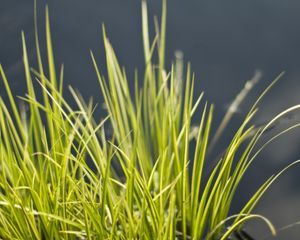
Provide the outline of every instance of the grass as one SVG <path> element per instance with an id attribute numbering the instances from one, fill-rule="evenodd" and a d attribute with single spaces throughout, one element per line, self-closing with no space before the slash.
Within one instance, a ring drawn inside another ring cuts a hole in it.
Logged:
<path id="1" fill-rule="evenodd" d="M 46 36 L 47 58 L 44 62 L 40 50 L 35 10 L 35 32 L 37 69 L 31 69 L 28 59 L 25 37 L 22 32 L 23 57 L 27 87 L 27 96 L 16 99 L 12 92 L 2 66 L 0 72 L 8 98 L 7 102 L 0 96 L 0 239 L 203 239 L 227 239 L 242 228 L 247 221 L 256 219 L 261 220 L 270 228 L 272 235 L 277 231 L 268 219 L 260 215 L 252 213 L 255 206 L 270 185 L 284 172 L 299 161 L 293 162 L 280 172 L 270 177 L 252 196 L 238 214 L 230 215 L 233 197 L 247 169 L 259 153 L 277 137 L 299 126 L 299 123 L 282 131 L 262 145 L 258 143 L 262 135 L 281 117 L 300 108 L 296 105 L 280 113 L 262 127 L 255 127 L 251 122 L 257 111 L 260 101 L 281 76 L 274 80 L 252 106 L 224 153 L 210 172 L 204 174 L 208 151 L 217 141 L 231 117 L 232 112 L 228 112 L 217 130 L 211 129 L 215 107 L 203 100 L 203 94 L 194 97 L 195 78 L 189 64 L 184 68 L 179 52 L 170 70 L 165 69 L 166 22 L 167 6 L 163 0 L 161 23 L 156 22 L 156 34 L 152 42 L 149 37 L 146 1 L 142 1 L 142 19 L 145 68 L 142 82 L 136 73 L 134 91 L 130 90 L 125 70 L 120 65 L 103 27 L 107 77 L 103 76 L 92 52 L 91 56 L 108 112 L 107 117 L 99 123 L 92 117 L 96 106 L 92 101 L 85 102 L 78 92 L 69 87 L 77 107 L 72 109 L 63 96 L 63 78 L 64 68 L 56 69 L 52 46 L 48 9 L 46 7 Z M 230 111 L 241 102 L 254 83 L 250 80 L 231 106 Z M 193 116 L 200 113 L 201 119 L 197 127 L 193 126 Z M 108 123 L 112 128 L 113 135 L 109 137 L 106 133 Z M 42 92 L 42 98 L 38 100 L 36 91 Z M 33 87 L 35 80 L 41 89 Z M 156 52 L 158 57 L 156 63 L 154 57 Z M 28 113 L 23 109 L 28 107 Z"/>

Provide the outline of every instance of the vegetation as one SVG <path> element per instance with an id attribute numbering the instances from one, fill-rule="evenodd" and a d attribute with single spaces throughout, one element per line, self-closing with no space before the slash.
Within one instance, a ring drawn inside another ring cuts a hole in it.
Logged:
<path id="1" fill-rule="evenodd" d="M 22 32 L 24 64 L 28 94 L 16 100 L 11 90 L 3 69 L 0 65 L 0 73 L 9 101 L 0 98 L 0 239 L 205 239 L 227 239 L 234 233 L 239 231 L 248 220 L 259 219 L 266 223 L 274 235 L 275 229 L 268 219 L 251 212 L 264 193 L 282 172 L 299 161 L 292 163 L 279 173 L 270 177 L 253 195 L 238 214 L 231 216 L 229 212 L 237 188 L 249 166 L 260 152 L 277 137 L 299 125 L 299 123 L 281 132 L 261 146 L 256 145 L 260 138 L 278 119 L 294 110 L 299 109 L 300 105 L 294 106 L 279 114 L 263 127 L 256 127 L 250 123 L 256 113 L 259 102 L 280 76 L 264 91 L 255 103 L 236 132 L 226 150 L 209 173 L 205 173 L 208 148 L 212 142 L 210 138 L 214 107 L 203 100 L 203 94 L 195 98 L 194 91 L 195 81 L 189 64 L 183 79 L 183 64 L 179 54 L 169 72 L 165 68 L 166 1 L 163 1 L 161 22 L 156 24 L 156 35 L 152 42 L 149 37 L 146 1 L 142 1 L 142 19 L 145 68 L 142 87 L 136 73 L 134 94 L 129 87 L 125 71 L 120 65 L 103 27 L 103 37 L 105 46 L 107 78 L 103 77 L 92 52 L 91 56 L 108 112 L 107 117 L 99 123 L 93 117 L 95 106 L 92 101 L 86 103 L 78 92 L 71 87 L 69 89 L 77 105 L 76 109 L 70 107 L 63 96 L 63 83 L 64 67 L 60 68 L 59 75 L 55 65 L 51 37 L 48 9 L 46 7 L 46 33 L 47 61 L 42 58 L 39 43 L 36 16 L 35 26 L 36 53 L 38 65 L 37 70 L 31 69 L 28 60 L 25 36 Z M 201 120 L 196 128 L 192 124 L 193 115 L 201 113 Z M 42 98 L 38 98 L 34 84 L 35 80 L 40 87 Z M 218 133 L 217 139 L 230 117 L 230 113 L 224 120 Z M 106 130 L 109 123 L 114 134 L 107 137 Z M 242 100 L 240 96 L 233 104 L 238 104 Z M 154 55 L 158 56 L 157 63 L 154 63 Z M 249 88 L 249 81 L 244 88 Z"/>

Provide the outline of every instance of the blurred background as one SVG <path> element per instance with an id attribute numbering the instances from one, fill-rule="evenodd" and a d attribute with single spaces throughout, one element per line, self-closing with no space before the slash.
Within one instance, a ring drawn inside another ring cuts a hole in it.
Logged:
<path id="1" fill-rule="evenodd" d="M 290 0 L 248 0 L 244 1 L 234 0 L 174 0 L 168 1 L 167 36 L 167 62 L 172 62 L 175 50 L 181 50 L 184 54 L 184 60 L 192 62 L 192 68 L 196 75 L 196 93 L 204 91 L 207 100 L 216 104 L 214 124 L 219 124 L 229 105 L 258 68 L 263 72 L 263 77 L 234 116 L 217 147 L 218 151 L 227 144 L 257 96 L 282 71 L 287 72 L 281 80 L 264 99 L 254 123 L 261 124 L 268 120 L 287 107 L 300 103 L 300 35 L 299 29 L 300 17 L 300 1 Z M 79 89 L 86 99 L 93 95 L 97 103 L 103 101 L 89 54 L 89 48 L 94 51 L 100 64 L 104 69 L 105 63 L 100 24 L 105 23 L 109 37 L 122 65 L 126 67 L 129 78 L 132 78 L 135 68 L 142 72 L 144 66 L 141 33 L 141 20 L 140 1 L 108 0 L 44 0 L 38 2 L 40 42 L 44 44 L 44 12 L 45 4 L 49 5 L 52 32 L 56 64 L 65 63 L 65 83 Z M 25 32 L 31 63 L 35 67 L 34 27 L 33 20 L 33 1 L 2 0 L 0 11 L 0 61 L 16 94 L 23 95 L 25 91 L 24 71 L 22 63 L 21 30 Z M 250 168 L 238 191 L 232 213 L 238 211 L 249 197 L 265 179 L 291 162 L 300 158 L 300 131 L 296 130 L 278 139 L 261 153 Z M 281 177 L 269 190 L 262 199 L 255 211 L 269 217 L 277 228 L 300 221 L 300 166 L 296 166 Z M 261 222 L 247 223 L 247 231 L 260 240 L 268 236 L 267 227 Z M 299 121 L 299 113 L 284 120 L 275 129 L 266 134 L 263 140 L 268 139 L 281 129 Z M 269 239 L 297 239 L 300 235 L 300 225 L 279 233 L 277 237 Z M 152 0 L 148 2 L 149 12 L 149 23 L 153 25 L 153 15 L 160 16 L 161 0 Z M 0 95 L 5 96 L 2 82 L 0 88 Z M 99 111 L 99 117 L 104 113 Z"/>

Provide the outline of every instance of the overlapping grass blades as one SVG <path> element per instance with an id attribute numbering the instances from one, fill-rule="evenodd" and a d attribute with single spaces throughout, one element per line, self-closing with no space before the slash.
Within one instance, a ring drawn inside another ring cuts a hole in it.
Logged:
<path id="1" fill-rule="evenodd" d="M 238 186 L 247 168 L 262 149 L 280 135 L 299 126 L 297 124 L 283 131 L 267 142 L 255 153 L 255 147 L 263 133 L 279 118 L 288 113 L 299 109 L 300 105 L 296 105 L 279 114 L 264 127 L 258 129 L 250 123 L 256 112 L 258 103 L 272 85 L 265 91 L 251 109 L 234 136 L 225 153 L 214 167 L 207 180 L 203 176 L 210 139 L 214 107 L 207 103 L 203 103 L 203 94 L 194 97 L 195 78 L 191 71 L 191 67 L 187 64 L 186 77 L 182 77 L 182 60 L 179 55 L 169 71 L 165 69 L 166 21 L 166 1 L 163 1 L 161 25 L 152 42 L 149 37 L 146 1 L 142 1 L 142 22 L 145 63 L 145 70 L 141 87 L 136 73 L 134 94 L 130 88 L 125 71 L 120 65 L 103 27 L 103 36 L 106 56 L 107 80 L 103 76 L 92 52 L 90 52 L 108 112 L 108 117 L 98 123 L 93 119 L 94 106 L 92 102 L 85 103 L 80 94 L 70 87 L 70 91 L 77 105 L 77 109 L 71 108 L 63 96 L 63 65 L 58 75 L 55 65 L 51 39 L 48 9 L 46 9 L 46 29 L 47 67 L 41 55 L 36 20 L 35 25 L 36 50 L 38 66 L 37 70 L 31 69 L 27 54 L 25 36 L 22 32 L 24 68 L 28 91 L 26 96 L 16 100 L 1 65 L 0 72 L 8 97 L 7 102 L 0 98 L 0 238 L 7 239 L 186 239 L 226 239 L 234 232 L 241 228 L 247 220 L 257 218 L 263 220 L 274 234 L 275 230 L 269 220 L 251 212 L 267 188 L 285 171 L 299 161 L 293 163 L 276 175 L 270 177 L 256 192 L 239 214 L 230 216 L 229 211 Z M 201 114 L 201 120 L 198 125 L 194 152 L 191 148 L 192 119 L 195 114 Z M 38 101 L 36 91 L 32 85 L 36 78 L 43 98 Z M 107 121 L 112 125 L 113 137 L 107 137 L 105 131 Z M 153 55 L 156 50 L 158 54 L 158 62 L 154 62 Z M 23 109 L 17 106 L 22 103 Z"/>

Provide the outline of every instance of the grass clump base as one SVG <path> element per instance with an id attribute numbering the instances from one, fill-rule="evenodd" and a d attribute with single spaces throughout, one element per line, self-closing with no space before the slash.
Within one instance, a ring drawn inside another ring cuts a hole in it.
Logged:
<path id="1" fill-rule="evenodd" d="M 228 215 L 236 190 L 248 167 L 259 153 L 278 136 L 299 126 L 297 124 L 281 132 L 257 149 L 257 144 L 262 134 L 280 118 L 300 108 L 298 104 L 277 115 L 268 124 L 258 129 L 250 123 L 256 113 L 259 102 L 279 78 L 274 81 L 261 95 L 255 103 L 236 132 L 225 152 L 205 179 L 203 172 L 207 157 L 208 147 L 215 143 L 230 118 L 230 112 L 225 118 L 212 141 L 210 139 L 214 106 L 203 102 L 203 94 L 194 97 L 195 80 L 189 64 L 183 78 L 183 65 L 181 55 L 177 54 L 177 59 L 168 72 L 165 68 L 166 1 L 163 1 L 161 23 L 156 25 L 156 35 L 152 42 L 149 37 L 146 1 L 142 1 L 142 19 L 145 66 L 142 87 L 136 73 L 134 94 L 130 91 L 125 71 L 120 65 L 103 27 L 103 35 L 106 57 L 107 79 L 100 72 L 95 56 L 91 52 L 91 56 L 108 112 L 107 117 L 99 123 L 93 118 L 94 106 L 92 101 L 86 103 L 80 95 L 70 86 L 70 91 L 77 105 L 76 109 L 72 108 L 63 97 L 63 66 L 56 71 L 52 46 L 48 10 L 46 7 L 46 35 L 47 61 L 43 61 L 40 50 L 36 19 L 35 24 L 36 53 L 38 65 L 37 69 L 30 69 L 25 38 L 22 32 L 23 57 L 28 94 L 16 101 L 1 65 L 0 72 L 8 97 L 8 101 L 0 100 L 0 239 L 205 239 L 227 239 L 240 231 L 246 222 L 253 219 L 261 219 L 275 235 L 275 229 L 269 220 L 262 216 L 252 213 L 255 206 L 269 186 L 286 170 L 298 162 L 294 162 L 279 173 L 270 177 L 253 195 L 237 215 Z M 39 83 L 42 99 L 37 98 L 36 90 L 33 86 L 33 78 Z M 192 124 L 193 115 L 201 113 L 201 119 L 196 128 Z M 108 137 L 105 130 L 107 122 L 111 124 L 113 135 Z M 28 108 L 27 112 L 17 107 L 20 100 Z M 236 105 L 240 102 L 247 89 L 237 98 Z M 153 56 L 156 51 L 158 58 L 154 64 Z"/>

